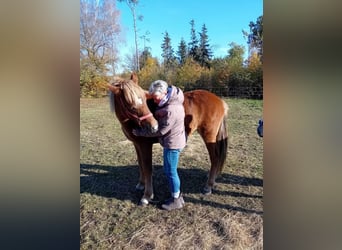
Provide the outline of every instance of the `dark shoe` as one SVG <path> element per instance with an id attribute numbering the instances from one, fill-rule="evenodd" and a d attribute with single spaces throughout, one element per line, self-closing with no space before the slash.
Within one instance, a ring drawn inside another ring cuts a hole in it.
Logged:
<path id="1" fill-rule="evenodd" d="M 259 123 L 257 128 L 257 132 L 259 136 L 259 137 L 263 137 L 263 120 L 259 120 Z"/>
<path id="2" fill-rule="evenodd" d="M 162 205 L 162 208 L 169 211 L 176 209 L 179 209 L 183 207 L 185 203 L 183 197 L 181 196 L 178 198 L 173 198 L 173 197 L 167 200 L 165 204 Z"/>

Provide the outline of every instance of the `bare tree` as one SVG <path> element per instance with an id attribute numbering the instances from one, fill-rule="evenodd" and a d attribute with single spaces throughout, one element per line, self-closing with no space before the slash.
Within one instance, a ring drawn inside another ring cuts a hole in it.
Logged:
<path id="1" fill-rule="evenodd" d="M 150 42 L 150 38 L 149 40 L 148 35 L 150 35 L 150 32 L 148 31 L 146 31 L 144 35 L 140 36 L 140 39 L 142 39 L 144 44 L 143 51 L 149 50 L 147 49 L 150 48 L 146 46 L 146 42 Z"/>
<path id="2" fill-rule="evenodd" d="M 133 21 L 135 40 L 135 57 L 136 63 L 135 63 L 137 66 L 136 71 L 140 71 L 139 62 L 139 52 L 138 45 L 137 26 L 137 20 L 136 8 L 139 2 L 138 0 L 118 0 L 121 2 L 126 2 L 126 3 L 129 8 L 131 12 L 133 17 Z M 141 20 L 143 19 L 143 16 L 141 15 L 137 17 L 139 18 L 137 19 Z"/>
<path id="3" fill-rule="evenodd" d="M 119 12 L 116 8 L 115 1 L 107 0 L 80 0 L 80 58 L 88 62 L 88 67 L 92 67 L 97 74 L 104 74 L 108 71 L 107 66 L 110 64 L 114 71 L 117 58 L 117 44 L 121 41 L 120 36 L 121 28 L 119 24 Z"/>
<path id="4" fill-rule="evenodd" d="M 130 53 L 126 54 L 124 60 L 123 64 L 122 66 L 127 70 L 131 72 L 134 71 L 136 71 L 138 67 L 136 64 L 137 63 L 135 50 L 132 46 Z"/>

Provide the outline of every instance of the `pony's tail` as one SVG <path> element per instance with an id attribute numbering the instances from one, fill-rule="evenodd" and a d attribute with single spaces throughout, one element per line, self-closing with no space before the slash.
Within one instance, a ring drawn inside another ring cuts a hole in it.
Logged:
<path id="1" fill-rule="evenodd" d="M 115 112 L 115 108 L 114 93 L 111 91 L 109 91 L 109 98 L 110 108 L 111 112 L 115 113 L 113 112 Z"/>
<path id="2" fill-rule="evenodd" d="M 215 150 L 216 152 L 218 168 L 217 169 L 217 175 L 221 173 L 227 156 L 228 144 L 228 137 L 227 120 L 226 122 L 228 115 L 228 106 L 222 99 L 222 101 L 224 105 L 225 113 L 222 119 L 216 138 Z"/>

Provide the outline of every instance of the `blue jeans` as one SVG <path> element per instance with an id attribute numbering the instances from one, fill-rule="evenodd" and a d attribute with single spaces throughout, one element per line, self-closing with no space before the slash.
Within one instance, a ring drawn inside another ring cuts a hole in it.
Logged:
<path id="1" fill-rule="evenodd" d="M 172 149 L 164 148 L 163 150 L 164 172 L 168 179 L 170 190 L 172 194 L 179 192 L 180 192 L 180 179 L 178 175 L 177 169 L 178 165 L 179 157 L 181 150 L 182 149 Z"/>

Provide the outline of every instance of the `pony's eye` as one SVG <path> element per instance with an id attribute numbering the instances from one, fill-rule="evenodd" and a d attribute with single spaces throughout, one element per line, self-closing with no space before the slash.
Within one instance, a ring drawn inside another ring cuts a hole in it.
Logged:
<path id="1" fill-rule="evenodd" d="M 114 86 L 118 88 L 122 89 L 123 87 L 121 83 L 115 83 Z"/>

